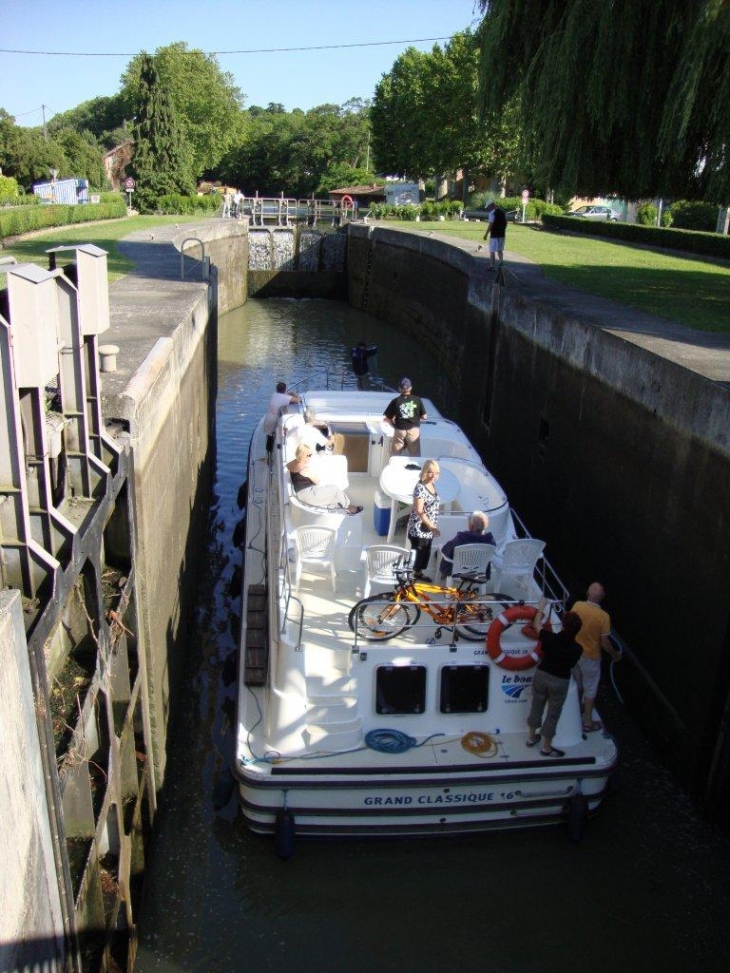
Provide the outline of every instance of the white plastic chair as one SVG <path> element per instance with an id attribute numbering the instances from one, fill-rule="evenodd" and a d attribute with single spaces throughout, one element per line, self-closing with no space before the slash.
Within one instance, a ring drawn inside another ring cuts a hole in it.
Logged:
<path id="1" fill-rule="evenodd" d="M 336 592 L 335 551 L 335 540 L 338 533 L 333 527 L 311 526 L 304 526 L 294 529 L 294 540 L 296 560 L 294 590 L 298 592 L 302 571 L 305 566 L 310 570 L 318 568 L 329 569 L 332 582 L 333 592 Z"/>
<path id="2" fill-rule="evenodd" d="M 530 587 L 533 583 L 535 567 L 545 547 L 545 541 L 532 538 L 524 538 L 506 542 L 502 554 L 502 563 L 497 577 L 493 579 L 495 589 L 511 595 L 516 590 L 516 597 L 522 597 L 530 594 Z"/>
<path id="3" fill-rule="evenodd" d="M 393 587 L 396 581 L 394 571 L 395 563 L 401 559 L 401 563 L 408 564 L 412 553 L 409 549 L 388 545 L 373 545 L 365 548 L 365 579 L 363 589 L 363 598 L 369 597 L 372 583 Z"/>
<path id="4" fill-rule="evenodd" d="M 465 573 L 475 572 L 484 575 L 496 553 L 496 545 L 474 543 L 460 545 L 454 549 L 453 561 L 449 571 L 450 578 Z"/>

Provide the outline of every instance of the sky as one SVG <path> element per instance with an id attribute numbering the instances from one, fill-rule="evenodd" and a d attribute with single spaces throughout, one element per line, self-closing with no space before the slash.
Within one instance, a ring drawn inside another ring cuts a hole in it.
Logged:
<path id="1" fill-rule="evenodd" d="M 221 69 L 230 73 L 245 96 L 245 106 L 281 103 L 288 112 L 298 107 L 304 110 L 326 103 L 342 104 L 352 98 L 371 98 L 377 83 L 409 45 L 427 52 L 438 42 L 442 47 L 450 36 L 479 22 L 474 0 L 251 0 L 143 0 L 111 3 L 106 0 L 35 0 L 31 3 L 0 0 L 0 105 L 22 126 L 35 126 L 92 98 L 117 94 L 121 75 L 134 55 L 180 41 L 207 53 L 215 52 Z"/>

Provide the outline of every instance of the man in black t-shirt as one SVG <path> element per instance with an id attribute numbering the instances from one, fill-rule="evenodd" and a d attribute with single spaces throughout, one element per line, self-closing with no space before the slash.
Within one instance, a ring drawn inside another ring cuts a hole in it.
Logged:
<path id="1" fill-rule="evenodd" d="M 494 271 L 496 267 L 495 258 L 498 258 L 500 267 L 503 262 L 503 254 L 506 235 L 506 213 L 492 201 L 487 205 L 486 210 L 488 214 L 488 225 L 483 239 L 490 237 L 489 249 L 490 257 L 490 264 L 489 271 Z"/>
<path id="2" fill-rule="evenodd" d="M 421 397 L 412 394 L 412 384 L 409 378 L 402 378 L 399 384 L 400 395 L 389 403 L 384 414 L 385 421 L 395 427 L 390 449 L 391 455 L 396 455 L 406 450 L 410 456 L 420 456 L 420 422 L 428 418 Z"/>

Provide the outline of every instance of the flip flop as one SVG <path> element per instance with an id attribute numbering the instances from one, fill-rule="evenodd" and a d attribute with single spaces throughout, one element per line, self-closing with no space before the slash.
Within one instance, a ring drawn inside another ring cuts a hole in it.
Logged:
<path id="1" fill-rule="evenodd" d="M 540 741 L 539 737 L 534 738 L 536 739 L 531 740 L 527 740 L 525 744 L 528 748 L 532 748 L 537 745 Z"/>
<path id="2" fill-rule="evenodd" d="M 587 733 L 594 732 L 603 729 L 603 724 L 597 721 L 593 721 L 589 724 L 585 722 L 582 726 L 583 731 Z"/>
<path id="3" fill-rule="evenodd" d="M 545 751 L 541 749 L 539 750 L 540 755 L 545 757 L 560 758 L 564 757 L 565 755 L 564 751 L 551 747 L 550 751 Z"/>

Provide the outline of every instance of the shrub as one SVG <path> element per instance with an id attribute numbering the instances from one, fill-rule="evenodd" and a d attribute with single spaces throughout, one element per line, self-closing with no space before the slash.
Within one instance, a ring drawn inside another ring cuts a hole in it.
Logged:
<path id="1" fill-rule="evenodd" d="M 636 213 L 637 221 L 639 225 L 648 226 L 657 226 L 658 208 L 652 203 L 645 203 L 637 208 Z"/>
<path id="2" fill-rule="evenodd" d="M 718 208 L 714 203 L 680 200 L 671 204 L 671 214 L 673 226 L 680 229 L 714 232 L 717 224 Z"/>
<path id="3" fill-rule="evenodd" d="M 0 175 L 0 205 L 12 203 L 19 196 L 18 184 L 16 180 L 12 177 Z"/>
<path id="4" fill-rule="evenodd" d="M 126 217 L 126 204 L 121 195 L 115 194 L 115 200 L 96 204 L 66 205 L 43 205 L 25 206 L 0 210 L 0 239 L 12 236 L 18 236 L 32 231 L 79 223 Z"/>
<path id="5" fill-rule="evenodd" d="M 221 206 L 221 197 L 217 195 L 210 195 L 202 196 L 171 193 L 158 198 L 156 206 L 156 212 L 168 215 L 184 215 L 199 214 L 204 215 L 215 211 Z"/>
<path id="6" fill-rule="evenodd" d="M 546 214 L 543 219 L 546 226 L 550 229 L 603 237 L 609 239 L 681 251 L 688 253 L 730 260 L 730 237 L 724 236 L 714 233 L 696 232 L 671 228 L 644 226 L 616 221 L 593 221 Z"/>

